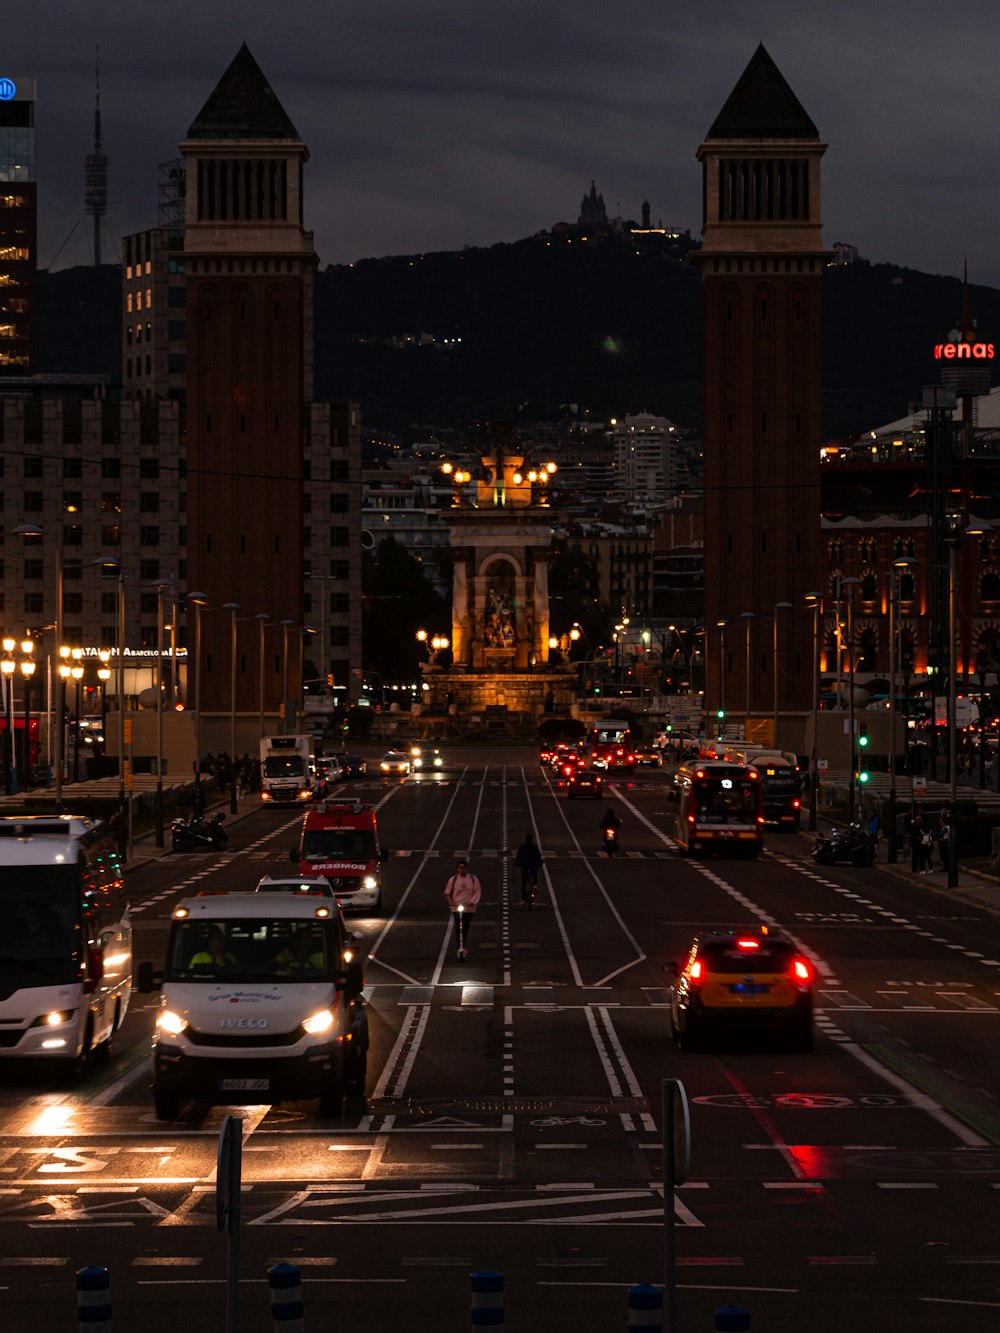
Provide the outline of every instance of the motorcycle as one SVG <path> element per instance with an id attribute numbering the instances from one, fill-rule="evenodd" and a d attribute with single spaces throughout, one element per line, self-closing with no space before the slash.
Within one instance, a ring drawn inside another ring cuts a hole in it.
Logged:
<path id="1" fill-rule="evenodd" d="M 858 824 L 852 824 L 842 829 L 834 829 L 829 838 L 820 831 L 812 850 L 813 859 L 819 864 L 825 865 L 848 864 L 864 867 L 871 866 L 875 861 L 877 840 Z"/>
<path id="2" fill-rule="evenodd" d="M 171 842 L 172 850 L 180 852 L 195 850 L 207 850 L 224 851 L 228 844 L 228 834 L 221 826 L 224 820 L 223 813 L 218 813 L 207 819 L 200 817 L 193 817 L 189 819 L 178 818 L 173 821 L 171 827 Z"/>
<path id="3" fill-rule="evenodd" d="M 619 850 L 619 837 L 617 827 L 606 825 L 602 827 L 602 843 L 603 849 L 609 858 L 615 856 Z"/>

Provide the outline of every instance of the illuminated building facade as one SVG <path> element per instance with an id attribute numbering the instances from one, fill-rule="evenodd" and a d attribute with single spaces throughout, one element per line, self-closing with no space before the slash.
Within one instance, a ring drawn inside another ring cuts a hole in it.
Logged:
<path id="1" fill-rule="evenodd" d="M 37 204 L 35 172 L 35 80 L 0 77 L 0 374 L 24 376 L 34 373 L 36 357 Z"/>

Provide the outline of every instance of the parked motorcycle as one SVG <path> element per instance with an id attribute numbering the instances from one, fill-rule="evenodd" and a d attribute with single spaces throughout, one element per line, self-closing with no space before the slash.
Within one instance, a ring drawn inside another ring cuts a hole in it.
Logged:
<path id="1" fill-rule="evenodd" d="M 171 842 L 172 850 L 180 852 L 196 850 L 224 851 L 228 844 L 228 834 L 221 826 L 224 820 L 223 813 L 218 813 L 207 819 L 199 816 L 188 819 L 178 818 L 173 821 L 171 827 Z"/>
<path id="2" fill-rule="evenodd" d="M 842 829 L 834 829 L 829 837 L 820 832 L 812 849 L 813 859 L 819 864 L 827 865 L 848 864 L 865 867 L 872 865 L 875 860 L 877 844 L 876 839 L 858 824 L 852 824 Z"/>

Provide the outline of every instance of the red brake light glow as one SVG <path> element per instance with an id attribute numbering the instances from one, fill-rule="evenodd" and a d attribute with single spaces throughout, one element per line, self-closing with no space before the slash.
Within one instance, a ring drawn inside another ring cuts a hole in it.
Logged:
<path id="1" fill-rule="evenodd" d="M 793 966 L 793 972 L 796 978 L 803 981 L 807 981 L 811 979 L 811 970 L 807 963 L 801 959 L 795 959 Z"/>
<path id="2" fill-rule="evenodd" d="M 696 960 L 689 966 L 688 973 L 690 980 L 696 980 L 700 979 L 702 972 L 702 964 L 700 960 Z"/>
<path id="3" fill-rule="evenodd" d="M 759 941 L 752 938 L 741 938 L 737 940 L 737 947 L 743 950 L 751 950 L 759 948 Z"/>

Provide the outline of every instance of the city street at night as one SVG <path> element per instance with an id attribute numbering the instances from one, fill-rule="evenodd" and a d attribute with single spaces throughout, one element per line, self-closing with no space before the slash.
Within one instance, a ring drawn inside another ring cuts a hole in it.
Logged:
<path id="1" fill-rule="evenodd" d="M 135 994 L 109 1063 L 91 1066 L 74 1086 L 8 1071 L 0 1095 L 0 1279 L 9 1322 L 67 1326 L 75 1317 L 74 1272 L 88 1263 L 109 1268 L 115 1321 L 121 1328 L 219 1327 L 226 1303 L 226 1237 L 216 1231 L 216 1144 L 227 1113 L 244 1120 L 239 1327 L 264 1328 L 270 1318 L 266 1271 L 280 1260 L 300 1265 L 306 1321 L 314 1327 L 405 1327 L 419 1333 L 467 1326 L 470 1272 L 489 1269 L 504 1273 L 507 1327 L 553 1331 L 625 1327 L 629 1286 L 664 1281 L 661 1080 L 681 1079 L 690 1105 L 692 1162 L 675 1207 L 678 1327 L 710 1328 L 714 1310 L 733 1302 L 751 1311 L 754 1328 L 784 1333 L 808 1327 L 994 1329 L 1000 1306 L 1000 1250 L 989 1217 L 1000 1189 L 1000 1077 L 991 1058 L 1000 1019 L 1000 921 L 976 904 L 883 866 L 817 868 L 808 833 L 769 833 L 759 861 L 680 857 L 675 847 L 666 769 L 610 776 L 604 801 L 570 801 L 531 746 L 455 746 L 439 774 L 358 780 L 341 790 L 376 806 L 386 861 L 381 915 L 347 918 L 361 938 L 371 1042 L 365 1097 L 349 1095 L 342 1121 L 320 1120 L 316 1102 L 211 1107 L 188 1103 L 176 1123 L 157 1122 L 149 1091 L 149 1044 L 158 996 Z M 764 925 L 786 932 L 815 971 L 816 1047 L 802 1054 L 779 1037 L 725 1036 L 687 1054 L 671 1042 L 668 963 L 681 962 L 696 929 Z M 170 910 L 182 897 L 251 888 L 263 874 L 285 874 L 300 812 L 258 806 L 245 797 L 226 853 L 169 854 L 139 844 L 129 879 L 137 957 L 162 966 Z M 458 962 L 442 888 L 464 856 L 484 888 L 465 960 Z M 529 831 L 545 856 L 534 906 L 523 908 L 513 854 Z M 622 819 L 620 856 L 601 854 L 599 822 L 609 806 Z"/>

